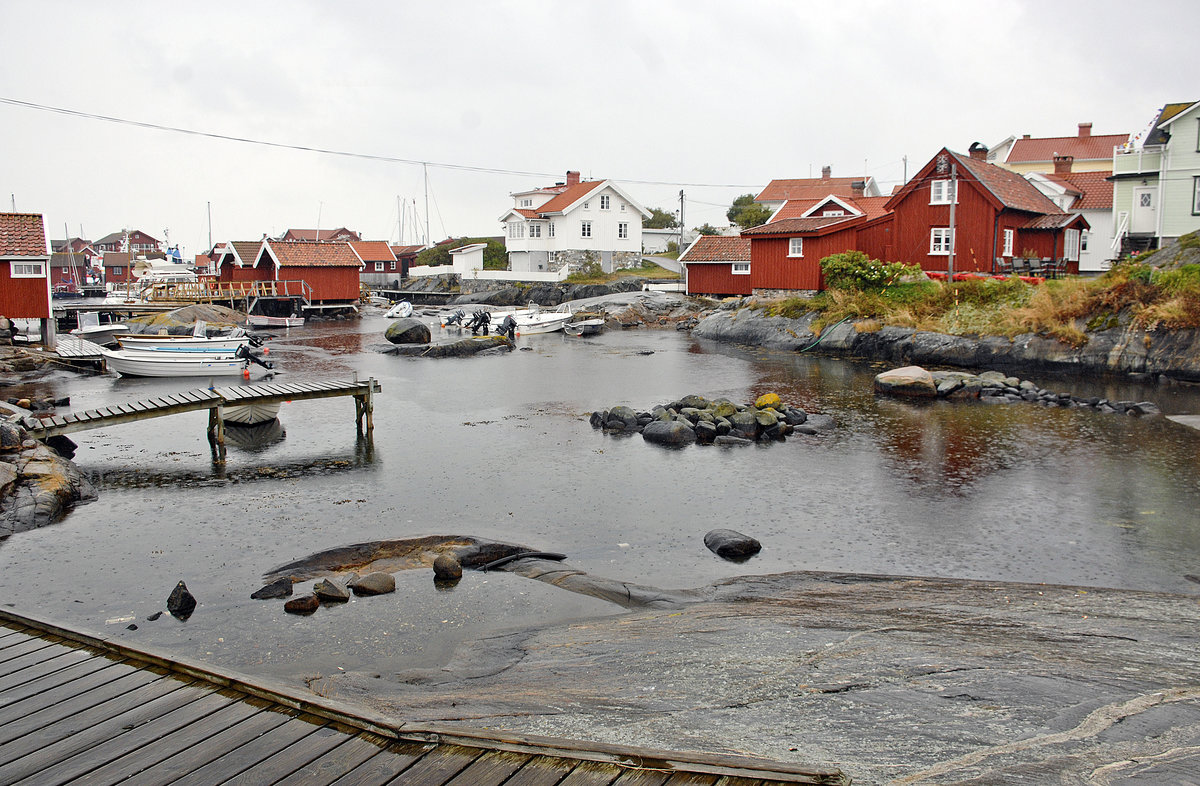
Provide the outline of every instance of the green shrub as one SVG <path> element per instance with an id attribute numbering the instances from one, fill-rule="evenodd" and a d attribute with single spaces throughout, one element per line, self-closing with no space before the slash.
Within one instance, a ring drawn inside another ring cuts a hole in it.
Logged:
<path id="1" fill-rule="evenodd" d="M 879 292 L 898 282 L 902 277 L 919 273 L 919 268 L 898 263 L 889 263 L 871 259 L 862 251 L 850 251 L 823 258 L 820 263 L 827 288 L 868 292 Z"/>

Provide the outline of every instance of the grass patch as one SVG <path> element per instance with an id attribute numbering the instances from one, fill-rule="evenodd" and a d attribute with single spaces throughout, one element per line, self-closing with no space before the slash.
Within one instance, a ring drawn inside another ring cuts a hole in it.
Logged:
<path id="1" fill-rule="evenodd" d="M 623 268 L 607 274 L 603 272 L 598 262 L 590 263 L 567 277 L 566 282 L 572 284 L 607 284 L 624 278 L 639 277 L 655 279 L 669 279 L 678 280 L 681 275 L 677 272 L 668 270 L 656 264 L 643 261 L 640 265 L 630 268 Z"/>

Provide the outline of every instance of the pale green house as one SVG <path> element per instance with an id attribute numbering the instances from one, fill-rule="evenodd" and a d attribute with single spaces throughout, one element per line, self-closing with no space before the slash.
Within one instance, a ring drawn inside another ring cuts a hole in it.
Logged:
<path id="1" fill-rule="evenodd" d="M 1146 128 L 1126 144 L 1115 149 L 1113 161 L 1113 252 L 1125 252 L 1160 247 L 1163 243 L 1200 228 L 1200 101 L 1166 104 Z"/>

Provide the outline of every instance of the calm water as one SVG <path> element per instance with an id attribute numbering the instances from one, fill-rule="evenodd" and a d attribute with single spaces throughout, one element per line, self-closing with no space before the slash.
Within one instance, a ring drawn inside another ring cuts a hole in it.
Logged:
<path id="1" fill-rule="evenodd" d="M 323 549 L 370 540 L 437 534 L 475 535 L 568 554 L 571 566 L 598 575 L 670 588 L 698 586 L 729 576 L 809 569 L 1059 583 L 1198 593 L 1200 586 L 1184 577 L 1200 573 L 1200 433 L 1168 422 L 1026 406 L 915 405 L 872 396 L 872 366 L 712 344 L 672 331 L 611 332 L 590 340 L 551 335 L 518 339 L 530 351 L 461 360 L 406 359 L 374 353 L 388 321 L 378 315 L 295 330 L 269 344 L 287 379 L 375 377 L 381 381 L 373 444 L 356 438 L 352 399 L 288 403 L 280 414 L 282 428 L 262 444 L 230 447 L 225 468 L 214 467 L 204 435 L 206 413 L 185 415 L 79 434 L 76 462 L 96 483 L 101 497 L 53 526 L 0 541 L 0 602 L 57 620 L 249 671 L 296 677 L 359 669 L 389 674 L 442 664 L 458 642 L 521 627 L 621 612 L 608 604 L 510 575 L 469 573 L 453 591 L 435 590 L 428 570 L 399 573 L 396 595 L 361 600 L 302 619 L 284 614 L 281 602 L 248 599 L 272 567 Z M 623 402 L 641 409 L 691 393 L 748 400 L 770 391 L 811 411 L 830 412 L 841 424 L 836 433 L 741 449 L 658 449 L 634 438 L 607 437 L 587 426 L 586 413 Z M 76 410 L 197 386 L 196 381 L 59 376 L 20 392 L 70 396 Z M 1050 389 L 1155 401 L 1168 412 L 1200 412 L 1200 395 L 1193 389 L 1037 380 Z M 722 562 L 704 548 L 701 536 L 714 527 L 732 527 L 761 539 L 765 550 L 745 565 Z M 202 604 L 191 619 L 146 621 L 182 578 Z"/>

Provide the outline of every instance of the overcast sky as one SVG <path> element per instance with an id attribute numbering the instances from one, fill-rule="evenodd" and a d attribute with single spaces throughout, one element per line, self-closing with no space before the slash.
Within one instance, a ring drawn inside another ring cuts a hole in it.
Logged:
<path id="1" fill-rule="evenodd" d="M 835 175 L 872 174 L 886 192 L 920 167 L 943 145 L 964 152 L 974 140 L 990 145 L 1012 134 L 1073 135 L 1079 122 L 1093 122 L 1095 134 L 1136 132 L 1164 102 L 1200 100 L 1196 55 L 1200 5 L 1193 0 L 928 2 L 731 2 L 687 1 L 373 2 L 73 2 L 0 0 L 0 22 L 5 30 L 0 98 L 210 134 L 428 163 L 429 233 L 435 241 L 450 235 L 497 235 L 512 192 L 561 180 L 570 168 L 590 178 L 613 178 L 644 206 L 678 209 L 678 191 L 686 191 L 686 223 L 724 225 L 727 205 L 740 193 L 755 192 L 773 178 L 808 177 L 830 164 Z M 181 245 L 189 257 L 208 248 L 210 205 L 212 241 L 249 240 L 295 228 L 347 226 L 369 239 L 399 240 L 399 213 L 416 211 L 424 234 L 426 189 L 422 164 L 338 156 L 140 127 L 0 103 L 0 209 L 43 213 L 52 238 L 68 233 L 94 239 L 129 226 Z M 420 242 L 409 226 L 404 241 Z"/>

